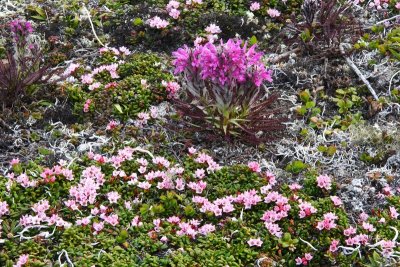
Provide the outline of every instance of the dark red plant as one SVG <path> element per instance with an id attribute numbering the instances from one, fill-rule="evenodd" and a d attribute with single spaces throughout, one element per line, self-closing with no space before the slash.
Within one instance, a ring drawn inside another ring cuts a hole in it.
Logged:
<path id="1" fill-rule="evenodd" d="M 13 34 L 14 51 L 9 50 L 6 54 L 6 58 L 0 61 L 0 103 L 4 108 L 4 106 L 8 107 L 19 101 L 21 97 L 25 94 L 27 88 L 31 85 L 35 84 L 46 83 L 52 76 L 56 70 L 50 70 L 49 66 L 44 65 L 43 55 L 38 46 L 28 41 L 29 35 L 33 30 L 29 22 L 25 22 L 17 20 L 10 23 L 10 27 Z"/>
<path id="2" fill-rule="evenodd" d="M 346 3 L 342 3 L 338 0 L 323 0 L 319 1 L 315 0 L 305 0 L 301 8 L 302 10 L 302 16 L 300 20 L 292 16 L 293 26 L 288 26 L 298 33 L 295 38 L 296 40 L 298 35 L 306 49 L 311 52 L 324 52 L 331 51 L 331 53 L 339 53 L 339 44 L 346 38 L 354 39 L 361 35 L 361 27 L 353 13 L 352 5 L 350 2 Z"/>

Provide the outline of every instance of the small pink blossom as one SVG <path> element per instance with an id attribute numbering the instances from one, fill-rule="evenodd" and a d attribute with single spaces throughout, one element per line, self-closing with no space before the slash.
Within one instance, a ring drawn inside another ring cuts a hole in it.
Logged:
<path id="1" fill-rule="evenodd" d="M 317 178 L 317 183 L 318 187 L 319 187 L 326 190 L 330 190 L 331 189 L 332 181 L 331 183 L 331 178 L 329 176 L 325 175 L 319 175 Z"/>
<path id="2" fill-rule="evenodd" d="M 210 24 L 209 26 L 205 28 L 205 31 L 210 34 L 216 34 L 221 33 L 221 31 L 220 27 L 215 24 Z"/>
<path id="3" fill-rule="evenodd" d="M 400 215 L 399 214 L 395 208 L 396 207 L 389 207 L 390 215 L 391 218 L 394 219 L 398 219 L 396 218 Z"/>
<path id="4" fill-rule="evenodd" d="M 193 147 L 190 147 L 188 150 L 189 154 L 193 155 L 194 154 L 198 151 Z"/>
<path id="5" fill-rule="evenodd" d="M 143 182 L 139 182 L 137 186 L 140 188 L 147 190 L 150 189 L 151 185 L 149 182 L 145 181 Z"/>
<path id="6" fill-rule="evenodd" d="M 16 165 L 20 163 L 20 160 L 18 158 L 14 158 L 10 161 L 10 165 L 12 166 Z"/>
<path id="7" fill-rule="evenodd" d="M 94 80 L 93 79 L 92 74 L 84 74 L 86 75 L 82 75 L 81 78 L 81 82 L 84 84 L 92 84 Z"/>
<path id="8" fill-rule="evenodd" d="M 299 212 L 299 216 L 300 218 L 304 218 L 311 215 L 316 213 L 317 211 L 318 210 L 309 203 L 307 202 L 303 202 L 299 204 L 300 211 Z"/>
<path id="9" fill-rule="evenodd" d="M 335 239 L 333 240 L 332 241 L 330 245 L 329 249 L 330 253 L 331 251 L 332 253 L 337 251 L 338 250 L 338 246 L 340 241 Z"/>
<path id="10" fill-rule="evenodd" d="M 96 89 L 100 88 L 101 84 L 100 82 L 96 82 L 94 83 L 90 85 L 89 85 L 88 89 L 91 91 L 95 90 Z"/>
<path id="11" fill-rule="evenodd" d="M 0 204 L 0 217 L 9 213 L 9 207 L 6 201 L 1 201 Z"/>
<path id="12" fill-rule="evenodd" d="M 268 15 L 273 18 L 278 17 L 279 17 L 281 13 L 277 10 L 275 9 L 269 8 L 267 11 Z"/>
<path id="13" fill-rule="evenodd" d="M 94 222 L 93 225 L 93 229 L 97 232 L 99 232 L 103 230 L 104 226 L 104 222 L 98 222 L 100 223 Z"/>
<path id="14" fill-rule="evenodd" d="M 292 183 L 294 184 L 290 184 L 289 187 L 292 191 L 297 191 L 301 189 L 303 187 L 297 183 Z"/>
<path id="15" fill-rule="evenodd" d="M 91 103 L 92 103 L 92 100 L 91 99 L 87 99 L 84 105 L 83 111 L 86 113 L 89 112 L 89 108 Z"/>
<path id="16" fill-rule="evenodd" d="M 152 28 L 162 29 L 167 27 L 169 24 L 169 22 L 160 18 L 161 17 L 156 16 L 152 18 L 148 20 L 147 19 L 147 24 Z"/>
<path id="17" fill-rule="evenodd" d="M 178 19 L 180 15 L 180 11 L 177 9 L 171 9 L 169 12 L 169 14 L 172 18 L 177 19 Z"/>
<path id="18" fill-rule="evenodd" d="M 29 255 L 27 254 L 24 254 L 20 255 L 18 260 L 16 264 L 12 266 L 15 267 L 21 267 L 26 264 L 27 264 L 29 259 Z"/>
<path id="19" fill-rule="evenodd" d="M 106 129 L 106 130 L 110 131 L 116 128 L 119 124 L 120 123 L 114 120 L 112 120 L 107 124 Z"/>
<path id="20" fill-rule="evenodd" d="M 259 10 L 260 8 L 260 3 L 258 2 L 252 2 L 250 6 L 250 10 L 254 12 L 255 11 Z"/>
<path id="21" fill-rule="evenodd" d="M 107 197 L 109 202 L 112 203 L 117 203 L 121 196 L 118 194 L 119 193 L 114 191 L 112 192 L 107 193 Z"/>
<path id="22" fill-rule="evenodd" d="M 249 161 L 248 166 L 253 172 L 261 172 L 261 168 L 258 162 L 250 162 Z"/>
<path id="23" fill-rule="evenodd" d="M 365 222 L 362 223 L 362 228 L 370 232 L 373 232 L 377 230 L 373 227 L 373 226 L 372 224 Z"/>
<path id="24" fill-rule="evenodd" d="M 344 204 L 343 203 L 342 201 L 339 197 L 335 196 L 330 196 L 330 198 L 335 206 L 339 206 Z"/>
<path id="25" fill-rule="evenodd" d="M 321 231 L 325 229 L 326 230 L 330 230 L 336 228 L 337 224 L 335 222 L 336 218 L 337 219 L 339 218 L 333 213 L 326 213 L 325 215 L 324 213 L 324 218 L 323 220 L 318 222 L 316 228 L 320 230 Z"/>
<path id="26" fill-rule="evenodd" d="M 356 234 L 357 230 L 357 229 L 351 226 L 350 227 L 344 230 L 343 233 L 345 236 L 350 236 Z"/>
<path id="27" fill-rule="evenodd" d="M 255 239 L 249 239 L 247 242 L 249 246 L 254 246 L 261 247 L 263 243 L 263 241 L 259 238 Z"/>

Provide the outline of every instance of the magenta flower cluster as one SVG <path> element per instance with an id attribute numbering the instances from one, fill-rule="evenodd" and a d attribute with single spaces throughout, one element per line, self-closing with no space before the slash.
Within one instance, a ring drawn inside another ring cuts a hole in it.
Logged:
<path id="1" fill-rule="evenodd" d="M 175 71 L 175 75 L 184 72 L 194 77 L 198 75 L 201 80 L 209 80 L 222 86 L 229 86 L 250 83 L 258 87 L 265 81 L 272 82 L 271 71 L 267 70 L 262 60 L 263 53 L 256 51 L 256 45 L 248 47 L 247 42 L 243 45 L 241 40 L 230 39 L 225 44 L 222 40 L 220 45 L 215 45 L 209 42 L 203 45 L 199 45 L 192 49 L 186 46 L 173 52 Z"/>
<path id="2" fill-rule="evenodd" d="M 28 36 L 29 34 L 33 32 L 33 29 L 31 23 L 27 21 L 24 21 L 16 19 L 16 20 L 11 21 L 9 24 L 12 34 L 13 32 L 14 37 L 17 42 L 21 39 L 19 38 L 24 38 Z"/>

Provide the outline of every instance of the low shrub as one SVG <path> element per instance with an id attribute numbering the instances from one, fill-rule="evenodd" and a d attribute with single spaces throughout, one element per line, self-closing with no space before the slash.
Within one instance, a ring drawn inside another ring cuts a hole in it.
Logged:
<path id="1" fill-rule="evenodd" d="M 0 104 L 4 107 L 11 107 L 25 95 L 29 86 L 36 84 L 42 84 L 47 82 L 57 70 L 50 70 L 48 66 L 43 63 L 44 56 L 38 44 L 36 44 L 30 41 L 29 37 L 33 30 L 30 22 L 18 20 L 10 21 L 10 28 L 12 32 L 13 38 L 12 42 L 14 47 L 14 51 L 10 50 L 6 52 L 6 58 L 0 61 Z"/>
<path id="2" fill-rule="evenodd" d="M 390 204 L 388 209 L 375 210 L 370 216 L 362 212 L 358 218 L 350 219 L 340 198 L 335 195 L 336 184 L 331 177 L 308 172 L 303 186 L 296 184 L 281 184 L 274 174 L 265 170 L 256 162 L 228 167 L 221 167 L 208 155 L 191 147 L 181 166 L 168 158 L 156 156 L 140 148 L 124 147 L 111 156 L 91 153 L 73 162 L 60 161 L 56 166 L 46 167 L 32 163 L 21 163 L 16 158 L 11 162 L 12 168 L 4 177 L 0 177 L 0 212 L 2 228 L 0 254 L 0 265 L 11 266 L 14 262 L 18 266 L 45 266 L 72 263 L 77 266 L 172 266 L 253 266 L 256 262 L 264 264 L 268 262 L 283 266 L 307 265 L 312 266 L 343 266 L 372 263 L 380 265 L 393 263 L 398 255 L 399 197 L 389 194 L 385 194 Z"/>
<path id="3" fill-rule="evenodd" d="M 121 47 L 119 50 L 114 48 L 101 50 L 101 55 L 98 60 L 97 67 L 88 71 L 79 64 L 76 63 L 69 66 L 65 72 L 65 76 L 70 76 L 66 85 L 69 98 L 74 104 L 74 112 L 80 116 L 90 117 L 91 116 L 103 120 L 108 120 L 113 117 L 124 120 L 135 117 L 139 112 L 147 110 L 151 104 L 154 104 L 166 99 L 167 95 L 167 91 L 161 82 L 172 80 L 173 76 L 168 72 L 166 66 L 162 62 L 161 58 L 154 54 L 147 54 L 143 53 L 131 54 L 127 48 Z"/>

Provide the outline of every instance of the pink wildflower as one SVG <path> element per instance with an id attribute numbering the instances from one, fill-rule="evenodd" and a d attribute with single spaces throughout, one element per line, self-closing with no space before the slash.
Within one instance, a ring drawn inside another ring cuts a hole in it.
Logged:
<path id="1" fill-rule="evenodd" d="M 351 226 L 350 227 L 344 230 L 343 233 L 345 236 L 350 236 L 356 234 L 357 229 Z"/>
<path id="2" fill-rule="evenodd" d="M 93 225 L 93 229 L 97 232 L 99 232 L 103 230 L 104 226 L 104 222 L 98 222 L 100 223 L 94 222 Z"/>
<path id="3" fill-rule="evenodd" d="M 294 184 L 290 184 L 289 187 L 292 191 L 297 191 L 301 189 L 302 187 L 302 186 L 296 183 L 292 183 Z"/>
<path id="4" fill-rule="evenodd" d="M 303 202 L 299 204 L 300 211 L 299 212 L 299 216 L 300 218 L 304 218 L 313 214 L 317 212 L 317 209 L 310 204 L 311 203 L 305 202 Z"/>
<path id="5" fill-rule="evenodd" d="M 109 202 L 112 203 L 117 203 L 119 198 L 122 197 L 118 194 L 119 193 L 114 191 L 112 192 L 107 193 L 107 197 Z"/>
<path id="6" fill-rule="evenodd" d="M 325 215 L 324 213 L 324 218 L 322 221 L 318 222 L 316 228 L 322 231 L 323 229 L 328 230 L 336 228 L 337 224 L 336 226 L 335 220 L 339 218 L 333 213 L 326 213 Z"/>
<path id="7" fill-rule="evenodd" d="M 0 204 L 0 217 L 9 213 L 9 207 L 6 201 L 1 201 Z"/>
<path id="8" fill-rule="evenodd" d="M 92 103 L 92 100 L 91 99 L 87 99 L 84 105 L 83 111 L 86 113 L 89 112 L 89 108 L 91 103 Z"/>
<path id="9" fill-rule="evenodd" d="M 29 255 L 27 254 L 24 254 L 20 255 L 18 260 L 16 264 L 12 266 L 16 267 L 20 267 L 28 263 L 29 257 Z"/>
<path id="10" fill-rule="evenodd" d="M 331 183 L 331 178 L 329 176 L 325 175 L 321 175 L 317 177 L 317 183 L 318 187 L 328 190 L 332 189 L 331 188 L 332 182 Z"/>
<path id="11" fill-rule="evenodd" d="M 275 9 L 269 8 L 267 11 L 268 15 L 273 18 L 278 17 L 279 17 L 281 13 L 277 10 Z"/>
<path id="12" fill-rule="evenodd" d="M 250 6 L 250 10 L 254 12 L 255 11 L 259 10 L 260 8 L 260 3 L 258 2 L 252 2 Z"/>
<path id="13" fill-rule="evenodd" d="M 247 242 L 249 246 L 254 246 L 261 247 L 263 243 L 263 241 L 259 238 L 255 239 L 249 239 Z"/>
<path id="14" fill-rule="evenodd" d="M 107 124 L 106 129 L 106 130 L 110 131 L 116 128 L 119 124 L 120 123 L 114 120 L 112 120 Z"/>
<path id="15" fill-rule="evenodd" d="M 152 18 L 148 20 L 147 19 L 147 24 L 149 24 L 151 28 L 155 28 L 160 29 L 166 28 L 169 24 L 169 22 L 160 18 L 161 17 L 156 16 Z"/>
<path id="16" fill-rule="evenodd" d="M 258 162 L 250 162 L 249 161 L 248 166 L 253 172 L 261 172 L 261 168 Z"/>
<path id="17" fill-rule="evenodd" d="M 14 158 L 10 161 L 10 165 L 12 166 L 16 165 L 20 163 L 20 160 L 18 158 Z"/>
<path id="18" fill-rule="evenodd" d="M 330 196 L 330 198 L 336 207 L 337 206 L 343 205 L 343 203 L 341 199 L 339 197 L 335 196 Z"/>
<path id="19" fill-rule="evenodd" d="M 397 218 L 399 215 L 400 214 L 396 211 L 395 207 L 389 207 L 390 215 L 391 218 L 393 219 L 397 219 Z"/>
<path id="20" fill-rule="evenodd" d="M 329 249 L 330 253 L 331 251 L 332 253 L 337 251 L 338 250 L 338 246 L 340 241 L 335 239 L 333 240 L 332 241 L 330 245 Z"/>
<path id="21" fill-rule="evenodd" d="M 220 27 L 215 24 L 210 24 L 209 26 L 205 28 L 205 31 L 208 33 L 212 34 L 216 34 L 221 33 L 221 31 Z"/>

